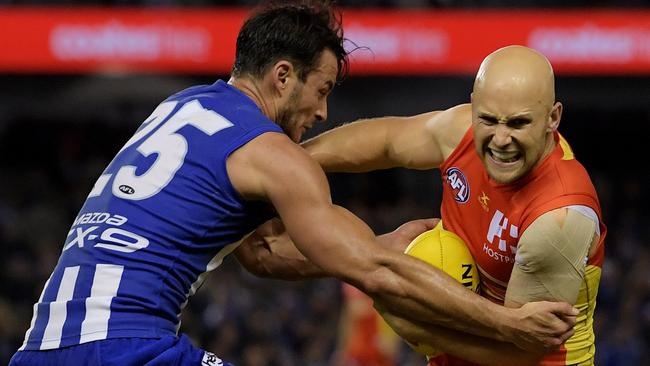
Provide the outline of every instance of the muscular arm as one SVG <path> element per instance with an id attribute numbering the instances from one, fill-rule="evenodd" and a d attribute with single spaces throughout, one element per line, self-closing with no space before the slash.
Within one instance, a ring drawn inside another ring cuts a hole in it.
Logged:
<path id="1" fill-rule="evenodd" d="M 389 117 L 361 120 L 333 129 L 305 142 L 303 146 L 322 167 L 326 172 L 360 172 L 397 167 L 403 167 L 415 169 L 429 169 L 439 167 L 447 156 L 451 153 L 471 123 L 471 110 L 469 105 L 461 105 L 444 111 L 436 111 L 409 117 Z"/>
<path id="2" fill-rule="evenodd" d="M 315 277 L 322 277 L 327 275 L 322 269 L 314 264 L 302 255 L 289 236 L 281 220 L 275 218 L 263 224 L 250 235 L 243 239 L 241 243 L 234 252 L 239 262 L 250 272 L 258 276 L 289 280 L 297 280 Z M 384 247 L 402 254 L 407 245 L 420 234 L 428 230 L 433 229 L 439 220 L 435 219 L 420 219 L 407 222 L 392 232 L 376 237 L 377 242 Z"/>
<path id="3" fill-rule="evenodd" d="M 266 222 L 245 239 L 234 252 L 239 262 L 250 272 L 258 276 L 289 280 L 296 280 L 327 276 L 322 269 L 306 258 L 299 252 L 289 237 L 281 221 L 276 218 Z"/>
<path id="4" fill-rule="evenodd" d="M 294 144 L 284 135 L 268 133 L 258 137 L 238 150 L 228 159 L 227 169 L 234 186 L 245 199 L 266 199 L 274 205 L 296 246 L 304 256 L 327 273 L 350 283 L 386 305 L 388 309 L 399 309 L 411 318 L 489 337 L 519 341 L 530 347 L 539 346 L 537 342 L 527 338 L 530 334 L 521 331 L 521 320 L 527 316 L 522 311 L 509 311 L 467 291 L 449 276 L 415 258 L 395 253 L 378 245 L 372 232 L 361 220 L 343 208 L 332 204 L 326 179 L 321 169 L 300 147 Z M 534 337 L 553 343 L 559 342 L 557 336 L 565 332 L 567 325 L 558 320 L 547 322 L 536 329 Z M 570 308 L 557 304 L 552 310 L 571 312 Z"/>
<path id="5" fill-rule="evenodd" d="M 542 215 L 531 224 L 523 234 L 518 246 L 517 261 L 510 279 L 506 296 L 506 306 L 517 307 L 531 301 L 563 301 L 574 304 L 584 276 L 586 258 L 591 247 L 598 243 L 598 236 L 596 232 L 596 222 L 579 212 L 571 209 L 561 208 Z M 409 321 L 398 314 L 384 312 L 379 305 L 378 310 L 397 333 L 412 343 L 426 344 L 469 361 L 485 364 L 485 360 L 494 360 L 499 365 L 536 365 L 543 356 L 545 352 L 526 352 L 510 343 L 496 341 L 418 322 Z"/>
<path id="6" fill-rule="evenodd" d="M 527 302 L 541 300 L 575 302 L 584 275 L 585 261 L 589 251 L 598 241 L 595 222 L 577 211 L 561 208 L 542 215 L 524 232 L 520 241 L 516 264 L 509 282 L 506 298 L 506 306 L 518 307 Z M 530 352 L 524 351 L 510 343 L 497 341 L 463 333 L 453 330 L 410 321 L 396 314 L 385 312 L 378 306 L 382 315 L 398 334 L 412 343 L 428 344 L 435 348 L 473 362 L 489 365 L 486 361 L 494 360 L 495 365 L 536 365 L 544 355 L 544 351 Z"/>
<path id="7" fill-rule="evenodd" d="M 506 306 L 517 307 L 526 302 L 543 300 L 554 301 L 564 301 L 575 305 L 579 290 L 584 278 L 586 262 L 590 249 L 594 247 L 599 238 L 596 232 L 597 224 L 592 219 L 573 209 L 561 208 L 546 213 L 537 218 L 524 232 L 519 242 L 515 263 L 507 289 L 505 302 Z"/>
<path id="8" fill-rule="evenodd" d="M 430 324 L 410 321 L 398 315 L 384 311 L 378 305 L 377 309 L 389 325 L 403 338 L 413 344 L 425 344 L 445 353 L 450 354 L 468 361 L 487 366 L 518 366 L 537 365 L 543 356 L 543 352 L 535 352 L 525 351 L 510 343 L 498 341 L 442 327 L 437 327 Z"/>

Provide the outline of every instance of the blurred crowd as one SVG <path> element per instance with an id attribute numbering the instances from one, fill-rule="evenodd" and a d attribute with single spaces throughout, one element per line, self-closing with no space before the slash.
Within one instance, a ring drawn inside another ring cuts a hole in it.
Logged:
<path id="1" fill-rule="evenodd" d="M 132 126 L 97 123 L 79 123 L 22 120 L 0 125 L 0 241 L 3 251 L 0 261 L 0 364 L 5 364 L 21 343 L 31 318 L 33 305 L 56 262 L 69 227 L 96 178 L 132 131 Z M 191 299 L 183 320 L 182 331 L 188 333 L 195 343 L 240 366 L 270 366 L 330 365 L 334 354 L 342 299 L 340 283 L 332 278 L 302 282 L 283 282 L 256 278 L 242 270 L 234 258 L 230 258 L 212 274 L 201 290 Z M 650 364 L 650 263 L 648 193 L 648 169 L 621 169 L 613 164 L 604 162 L 590 171 L 599 192 L 609 232 L 606 243 L 606 257 L 596 313 L 597 355 L 599 366 Z M 335 201 L 349 208 L 369 223 L 377 233 L 387 232 L 410 218 L 437 216 L 440 192 L 439 175 L 435 172 L 417 172 L 392 170 L 362 175 L 334 175 L 330 177 Z M 425 361 L 404 346 L 395 364 L 423 366 Z"/>

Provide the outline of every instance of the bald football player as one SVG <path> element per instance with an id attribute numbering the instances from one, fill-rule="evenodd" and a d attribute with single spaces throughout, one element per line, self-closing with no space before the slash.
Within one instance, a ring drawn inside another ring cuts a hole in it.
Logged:
<path id="1" fill-rule="evenodd" d="M 555 98 L 554 70 L 546 57 L 534 50 L 523 46 L 509 46 L 496 51 L 486 57 L 477 72 L 470 103 L 409 117 L 390 117 L 362 120 L 329 131 L 305 143 L 305 147 L 327 172 L 362 172 L 397 167 L 417 169 L 441 169 L 443 183 L 442 220 L 444 228 L 457 234 L 465 241 L 475 259 L 481 275 L 481 294 L 495 302 L 514 308 L 533 300 L 567 301 L 580 310 L 574 335 L 556 351 L 524 352 L 512 344 L 490 340 L 449 329 L 408 321 L 394 310 L 381 312 L 397 332 L 410 342 L 428 344 L 448 354 L 428 360 L 430 365 L 593 365 L 595 356 L 593 317 L 604 252 L 603 242 L 606 232 L 597 195 L 587 172 L 576 159 L 568 143 L 558 132 L 563 106 Z"/>

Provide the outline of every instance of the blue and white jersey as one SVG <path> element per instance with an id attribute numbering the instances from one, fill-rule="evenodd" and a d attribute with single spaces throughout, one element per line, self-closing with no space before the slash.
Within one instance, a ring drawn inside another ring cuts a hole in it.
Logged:
<path id="1" fill-rule="evenodd" d="M 226 172 L 226 159 L 232 152 L 261 134 L 268 132 L 282 133 L 281 129 L 264 115 L 251 99 L 230 85 L 220 81 L 212 85 L 193 87 L 174 95 L 160 104 L 119 152 L 96 182 L 86 201 L 71 227 L 58 262 L 34 308 L 34 315 L 21 350 L 39 350 L 52 349 L 110 338 L 129 337 L 155 338 L 178 333 L 180 313 L 187 300 L 202 283 L 207 273 L 220 265 L 224 257 L 237 247 L 241 238 L 271 216 L 269 206 L 261 203 L 245 202 L 233 188 Z"/>

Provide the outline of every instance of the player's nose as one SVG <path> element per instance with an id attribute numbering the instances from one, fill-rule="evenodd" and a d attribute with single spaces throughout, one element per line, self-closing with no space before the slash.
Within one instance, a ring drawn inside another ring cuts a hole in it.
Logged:
<path id="1" fill-rule="evenodd" d="M 322 122 L 326 120 L 327 118 L 327 102 L 328 101 L 324 100 L 319 105 L 315 112 L 315 117 L 317 122 Z"/>
<path id="2" fill-rule="evenodd" d="M 503 147 L 508 145 L 512 142 L 511 129 L 507 126 L 503 124 L 498 124 L 495 128 L 494 134 L 492 139 L 494 144 L 499 147 Z"/>

